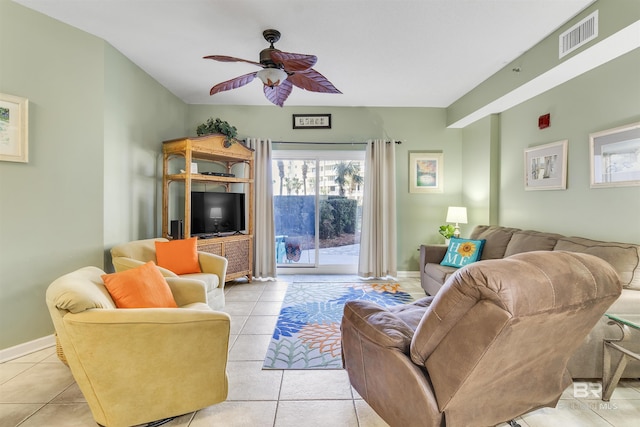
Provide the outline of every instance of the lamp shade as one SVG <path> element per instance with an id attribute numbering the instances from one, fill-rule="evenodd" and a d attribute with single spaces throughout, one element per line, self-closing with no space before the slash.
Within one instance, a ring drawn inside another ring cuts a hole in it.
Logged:
<path id="1" fill-rule="evenodd" d="M 222 208 L 218 207 L 212 207 L 210 211 L 210 218 L 218 219 L 222 218 Z"/>
<path id="2" fill-rule="evenodd" d="M 277 86 L 283 82 L 287 78 L 287 74 L 284 70 L 277 68 L 265 68 L 257 72 L 257 77 L 262 81 L 264 85 L 271 87 Z"/>
<path id="3" fill-rule="evenodd" d="M 458 223 L 467 224 L 467 211 L 466 207 L 449 207 L 447 213 L 446 222 L 451 223 Z"/>

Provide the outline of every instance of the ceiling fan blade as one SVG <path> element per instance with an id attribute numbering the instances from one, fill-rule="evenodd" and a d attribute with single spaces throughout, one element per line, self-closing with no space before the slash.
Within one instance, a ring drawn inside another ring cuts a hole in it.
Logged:
<path id="1" fill-rule="evenodd" d="M 252 73 L 246 74 L 232 79 L 218 84 L 212 87 L 210 91 L 210 95 L 213 95 L 217 93 L 238 88 L 243 86 L 251 82 L 257 75 L 257 71 Z"/>
<path id="2" fill-rule="evenodd" d="M 209 55 L 211 56 L 206 56 L 202 58 L 205 59 L 210 59 L 215 60 L 221 62 L 243 62 L 253 64 L 262 67 L 263 65 L 257 62 L 252 61 L 234 57 L 221 55 Z"/>
<path id="3" fill-rule="evenodd" d="M 264 93 L 267 99 L 274 104 L 283 107 L 284 102 L 288 97 L 293 89 L 293 85 L 287 80 L 285 80 L 277 86 L 271 87 L 264 84 Z"/>
<path id="4" fill-rule="evenodd" d="M 285 70 L 289 72 L 296 72 L 310 69 L 312 67 L 316 64 L 318 58 L 314 55 L 310 55 L 284 52 L 276 50 L 271 51 L 271 57 L 274 62 L 283 64 Z"/>
<path id="5" fill-rule="evenodd" d="M 315 92 L 330 93 L 342 93 L 329 81 L 320 73 L 313 69 L 303 71 L 294 73 L 288 77 L 286 81 L 290 81 L 294 85 L 302 89 Z"/>

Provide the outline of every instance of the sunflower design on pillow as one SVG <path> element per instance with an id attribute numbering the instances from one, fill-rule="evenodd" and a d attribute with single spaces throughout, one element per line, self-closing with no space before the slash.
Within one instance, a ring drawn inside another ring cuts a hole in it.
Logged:
<path id="1" fill-rule="evenodd" d="M 461 243 L 457 251 L 461 256 L 465 257 L 469 257 L 473 255 L 476 250 L 476 244 L 473 242 L 468 241 L 466 242 Z"/>
<path id="2" fill-rule="evenodd" d="M 454 267 L 462 267 L 479 260 L 485 241 L 485 239 L 475 240 L 452 237 L 449 244 L 446 254 L 440 264 L 442 265 Z"/>

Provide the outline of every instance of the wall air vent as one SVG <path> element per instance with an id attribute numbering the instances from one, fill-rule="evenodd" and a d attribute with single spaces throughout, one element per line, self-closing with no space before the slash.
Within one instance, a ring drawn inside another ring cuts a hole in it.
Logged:
<path id="1" fill-rule="evenodd" d="M 598 36 L 598 10 L 597 10 L 564 32 L 559 37 L 559 58 L 561 58 L 573 51 L 577 49 Z"/>

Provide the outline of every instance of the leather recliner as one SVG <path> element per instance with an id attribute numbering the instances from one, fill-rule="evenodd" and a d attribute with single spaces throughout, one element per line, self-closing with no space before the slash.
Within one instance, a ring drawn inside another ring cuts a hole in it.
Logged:
<path id="1" fill-rule="evenodd" d="M 568 360 L 603 314 L 621 293 L 621 283 L 615 270 L 606 262 L 592 255 L 564 252 L 537 251 L 524 253 L 502 259 L 477 262 L 454 272 L 435 297 L 428 297 L 408 305 L 387 309 L 365 301 L 354 301 L 346 303 L 342 325 L 343 361 L 353 387 L 372 408 L 391 426 L 492 426 L 515 418 L 537 408 L 555 406 L 564 390 L 572 383 L 566 367 Z"/>

